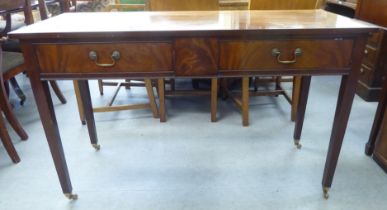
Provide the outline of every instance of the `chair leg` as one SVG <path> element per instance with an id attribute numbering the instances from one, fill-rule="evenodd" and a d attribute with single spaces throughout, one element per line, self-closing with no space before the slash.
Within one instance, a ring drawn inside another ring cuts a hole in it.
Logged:
<path id="1" fill-rule="evenodd" d="M 58 85 L 56 81 L 50 81 L 50 84 L 54 92 L 58 98 L 61 102 L 62 104 L 66 104 L 67 102 Z"/>
<path id="2" fill-rule="evenodd" d="M 145 84 L 148 96 L 150 101 L 150 105 L 153 115 L 154 118 L 158 118 L 159 116 L 158 110 L 157 107 L 155 100 L 152 84 L 151 80 L 149 79 L 145 79 Z"/>
<path id="3" fill-rule="evenodd" d="M 7 152 L 13 162 L 16 163 L 20 162 L 20 158 L 17 153 L 12 142 L 5 125 L 5 123 L 0 113 L 0 137 Z"/>
<path id="4" fill-rule="evenodd" d="M 242 122 L 243 126 L 248 126 L 249 124 L 249 77 L 243 77 L 242 82 Z"/>
<path id="5" fill-rule="evenodd" d="M 175 91 L 175 79 L 170 79 L 170 87 L 171 91 Z"/>
<path id="6" fill-rule="evenodd" d="M 79 85 L 77 81 L 75 80 L 74 79 L 73 83 L 75 94 L 77 102 L 78 109 L 79 113 L 79 115 L 82 125 L 86 125 L 86 121 L 83 107 L 83 102 L 80 94 Z"/>
<path id="7" fill-rule="evenodd" d="M 100 95 L 103 95 L 104 93 L 103 84 L 103 80 L 99 79 L 98 82 L 98 84 Z"/>
<path id="8" fill-rule="evenodd" d="M 3 81 L 3 83 L 5 90 L 7 96 L 9 97 L 10 91 L 10 89 L 8 81 Z"/>
<path id="9" fill-rule="evenodd" d="M 26 97 L 21 89 L 19 85 L 14 77 L 13 77 L 9 79 L 10 83 L 16 94 L 20 100 L 20 104 L 23 105 L 26 99 Z"/>
<path id="10" fill-rule="evenodd" d="M 216 78 L 212 78 L 211 85 L 211 122 L 216 122 L 217 120 L 217 116 L 216 118 L 217 112 L 217 105 L 218 87 L 218 79 Z"/>
<path id="11" fill-rule="evenodd" d="M 276 76 L 275 79 L 275 90 L 278 90 L 276 91 L 281 90 L 282 90 L 281 83 L 282 77 L 280 76 Z M 278 95 L 275 95 L 275 97 L 278 97 Z"/>
<path id="12" fill-rule="evenodd" d="M 0 82 L 0 98 L 3 100 L 0 100 L 0 104 L 1 108 L 3 111 L 5 116 L 15 131 L 20 137 L 22 140 L 26 140 L 28 139 L 28 135 L 27 134 L 17 119 L 12 110 L 12 107 L 10 103 L 9 102 L 5 87 L 3 82 Z"/>
<path id="13" fill-rule="evenodd" d="M 227 78 L 223 78 L 221 79 L 220 80 L 220 96 L 222 100 L 226 100 L 228 97 L 228 93 L 227 95 L 228 89 L 228 83 Z"/>
<path id="14" fill-rule="evenodd" d="M 158 79 L 158 94 L 159 100 L 160 118 L 160 122 L 166 122 L 166 118 L 165 101 L 165 87 L 164 80 L 165 79 L 162 78 Z"/>

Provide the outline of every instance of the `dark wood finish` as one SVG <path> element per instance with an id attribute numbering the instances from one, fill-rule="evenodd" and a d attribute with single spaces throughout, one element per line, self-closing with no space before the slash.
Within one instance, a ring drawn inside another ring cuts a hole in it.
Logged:
<path id="1" fill-rule="evenodd" d="M 374 147 L 373 154 L 373 158 L 382 168 L 387 173 L 387 126 L 386 115 L 384 115 L 382 121 L 379 126 L 378 134 Z M 384 106 L 383 114 L 384 113 L 386 113 L 386 106 Z"/>
<path id="2" fill-rule="evenodd" d="M 324 188 L 330 188 L 332 184 L 333 178 L 335 171 L 343 140 L 345 133 L 345 129 L 347 125 L 355 93 L 357 80 L 360 72 L 356 70 L 359 69 L 361 65 L 361 59 L 363 55 L 362 51 L 366 43 L 366 39 L 364 37 L 360 37 L 355 40 L 354 47 L 352 54 L 352 60 L 351 67 L 352 71 L 351 74 L 342 76 L 341 86 L 340 87 L 337 105 L 333 125 L 332 132 L 330 140 L 328 152 L 325 166 L 322 184 Z"/>
<path id="3" fill-rule="evenodd" d="M 220 47 L 221 54 L 220 65 L 220 69 L 224 71 L 231 70 L 248 70 L 257 71 L 269 69 L 273 71 L 281 71 L 285 69 L 310 69 L 333 68 L 348 68 L 351 57 L 350 53 L 353 46 L 353 40 L 347 40 L 292 40 L 258 41 L 254 40 L 252 41 L 229 41 L 221 42 Z M 276 48 L 281 51 L 281 60 L 294 60 L 294 50 L 299 47 L 302 51 L 302 55 L 296 57 L 297 61 L 296 63 L 289 65 L 282 64 L 277 61 L 277 57 L 272 55 L 272 50 Z"/>
<path id="4" fill-rule="evenodd" d="M 373 155 L 373 159 L 387 172 L 387 149 L 386 145 L 387 139 L 386 127 L 387 123 L 387 117 L 386 113 L 387 103 L 387 82 L 384 82 L 377 109 L 375 115 L 373 124 L 369 139 L 365 147 L 365 154 L 369 156 Z"/>
<path id="5" fill-rule="evenodd" d="M 214 38 L 209 39 L 176 39 L 174 48 L 176 54 L 175 67 L 176 76 L 211 76 L 216 75 L 218 66 L 218 51 L 219 47 L 218 44 L 218 40 Z"/>
<path id="6" fill-rule="evenodd" d="M 219 70 L 212 78 L 235 77 L 246 77 L 269 75 L 277 76 L 282 75 L 301 75 L 305 76 L 326 75 L 343 75 L 337 107 L 323 179 L 323 187 L 327 188 L 331 186 L 353 99 L 360 66 L 367 35 L 377 30 L 375 26 L 340 16 L 320 10 L 300 11 L 218 11 L 164 12 L 150 13 L 146 12 L 130 13 L 92 13 L 64 14 L 41 23 L 29 26 L 12 33 L 11 37 L 20 38 L 27 63 L 31 68 L 31 81 L 41 117 L 46 134 L 62 185 L 63 192 L 71 193 L 71 187 L 60 138 L 50 97 L 45 80 L 54 78 L 63 79 L 78 79 L 85 80 L 93 78 L 111 78 L 122 77 L 130 79 L 139 78 L 158 78 L 158 86 L 160 105 L 160 117 L 161 121 L 165 120 L 164 77 L 177 77 L 175 70 L 167 73 L 154 72 L 133 74 L 133 70 L 128 67 L 125 72 L 101 72 L 94 69 L 80 73 L 68 71 L 64 66 L 58 66 L 66 69 L 53 69 L 49 72 L 41 72 L 41 66 L 36 57 L 40 56 L 40 60 L 48 60 L 49 53 L 43 52 L 41 46 L 55 46 L 62 45 L 77 47 L 77 45 L 91 44 L 95 45 L 106 44 L 116 45 L 123 42 L 141 41 L 145 43 L 154 43 L 161 40 L 173 43 L 180 39 L 217 39 L 218 42 L 227 40 L 237 42 L 251 40 L 266 42 L 277 41 L 286 46 L 299 41 L 299 43 L 329 40 L 341 43 L 349 39 L 353 48 L 340 49 L 339 59 L 321 67 L 312 64 L 310 69 L 298 68 L 266 69 L 261 66 L 256 70 L 242 70 L 229 71 Z M 126 22 L 124 26 L 115 24 L 106 28 L 106 24 L 118 19 L 130 19 L 135 17 L 136 21 Z M 318 54 L 319 48 L 310 48 L 307 55 L 313 55 Z M 230 24 L 224 24 L 223 19 L 230 20 Z M 95 20 L 99 20 L 99 24 L 89 24 Z M 173 53 L 172 60 L 179 56 Z M 222 53 L 218 53 L 221 61 Z M 326 53 L 332 53 L 327 48 Z"/>
<path id="7" fill-rule="evenodd" d="M 165 86 L 164 79 L 158 79 L 158 90 L 159 104 L 160 122 L 166 122 L 166 117 L 165 100 Z"/>
<path id="8" fill-rule="evenodd" d="M 242 80 L 242 97 L 241 101 L 242 119 L 242 125 L 244 126 L 248 126 L 249 124 L 249 77 L 243 77 Z"/>
<path id="9" fill-rule="evenodd" d="M 175 71 L 175 76 L 190 77 L 206 77 L 204 78 L 212 77 L 216 74 L 218 66 L 218 59 L 219 55 L 218 48 L 218 40 L 214 38 L 199 38 L 197 37 L 193 38 L 184 38 L 176 39 L 174 43 Z M 147 8 L 151 11 L 213 11 L 219 9 L 219 0 L 193 0 L 189 1 L 171 0 L 149 0 L 147 3 Z M 211 121 L 216 122 L 217 103 L 217 93 L 214 92 L 212 87 L 210 91 L 184 90 L 175 90 L 175 79 L 172 78 L 166 81 L 171 84 L 172 90 L 165 93 L 167 95 L 174 95 L 183 93 L 187 95 L 197 96 L 203 94 L 200 92 L 207 92 L 216 96 L 211 95 Z M 194 89 L 198 89 L 199 80 L 192 80 L 192 85 Z M 217 80 L 212 78 L 211 87 L 217 84 Z"/>
<path id="10" fill-rule="evenodd" d="M 30 74 L 29 76 L 35 99 L 44 130 L 51 153 L 56 169 L 62 189 L 63 193 L 67 195 L 72 193 L 72 186 L 66 161 L 63 148 L 58 126 L 50 93 L 47 81 L 42 81 L 39 72 L 39 64 L 38 66 L 36 55 L 33 49 L 32 45 L 28 45 L 24 44 L 22 46 L 23 52 L 27 55 L 26 63 L 29 67 Z"/>
<path id="11" fill-rule="evenodd" d="M 11 139 L 9 135 L 6 127 L 5 122 L 2 115 L 0 115 L 0 138 L 3 144 L 3 145 L 12 161 L 15 163 L 16 163 L 20 162 L 20 158 L 17 153 L 15 149 Z M 1 109 L 0 111 L 2 111 Z"/>
<path id="12" fill-rule="evenodd" d="M 15 131 L 20 137 L 22 140 L 26 140 L 28 139 L 28 135 L 21 125 L 19 121 L 17 119 L 12 110 L 12 107 L 8 99 L 8 98 L 2 77 L 2 75 L 0 75 L 0 99 L 1 97 L 0 103 L 1 109 L 5 116 L 8 121 Z"/>
<path id="13" fill-rule="evenodd" d="M 382 88 L 382 84 L 385 79 L 385 72 L 387 72 L 387 62 L 385 58 L 387 57 L 387 35 L 386 31 L 381 29 L 370 37 L 367 43 L 365 51 L 366 56 L 363 58 L 363 62 L 361 68 L 361 75 L 358 83 L 357 94 L 365 100 L 368 101 L 378 101 Z M 376 24 L 387 28 L 387 0 L 359 0 L 357 5 L 356 14 L 356 18 Z"/>
<path id="14" fill-rule="evenodd" d="M 95 72 L 102 73 L 106 73 L 125 72 L 130 71 L 135 73 L 138 72 L 172 72 L 172 43 L 146 43 L 132 42 L 134 43 L 100 44 L 64 45 L 63 44 L 53 45 L 42 45 L 36 46 L 37 55 L 42 73 L 91 73 Z M 95 51 L 98 56 L 97 62 L 103 64 L 109 64 L 113 62 L 111 56 L 113 51 L 118 50 L 122 56 L 112 67 L 101 67 L 88 57 L 91 51 Z"/>
<path id="15" fill-rule="evenodd" d="M 78 85 L 80 93 L 81 98 L 83 99 L 82 102 L 84 114 L 85 116 L 86 124 L 88 128 L 91 144 L 99 149 L 98 140 L 96 129 L 92 105 L 88 82 L 87 80 L 78 80 Z"/>
<path id="16" fill-rule="evenodd" d="M 67 102 L 67 101 L 60 89 L 57 83 L 55 82 L 57 81 L 50 81 L 50 84 L 55 94 L 61 102 L 62 104 L 66 104 Z"/>
<path id="17" fill-rule="evenodd" d="M 20 10 L 24 12 L 25 20 L 25 24 L 29 25 L 35 22 L 32 13 L 32 9 L 39 7 L 40 14 L 41 20 L 47 19 L 48 17 L 45 5 L 47 3 L 43 0 L 38 0 L 38 4 L 31 4 L 31 0 L 21 0 L 19 1 L 10 1 L 4 2 L 0 4 L 0 11 L 6 14 L 6 25 L 5 29 L 1 33 L 5 36 L 10 32 L 12 28 L 11 15 L 18 12 Z M 20 103 L 22 106 L 26 99 L 25 95 L 20 88 L 15 78 L 14 77 L 18 74 L 27 70 L 27 66 L 23 64 L 11 69 L 4 73 L 4 77 L 5 81 L 9 80 L 13 88 L 20 99 Z M 51 81 L 50 83 L 55 93 L 61 102 L 64 104 L 67 102 L 61 91 L 59 87 L 55 81 Z M 11 49 L 12 51 L 15 50 L 20 53 L 21 51 L 17 45 L 16 49 Z M 64 1 L 66 0 L 59 0 Z"/>
<path id="18" fill-rule="evenodd" d="M 14 119 L 19 126 L 20 126 L 20 129 L 24 131 L 14 116 L 11 110 L 10 105 L 8 101 L 8 98 L 4 84 L 2 74 L 0 74 L 0 127 L 0 138 L 3 144 L 3 145 L 11 159 L 14 163 L 16 163 L 20 162 L 20 159 L 15 149 L 5 124 L 2 113 L 3 113 L 3 111 L 7 118 L 9 118 Z M 0 68 L 2 68 L 2 53 L 1 44 L 0 47 Z M 12 126 L 16 122 L 11 123 Z M 14 128 L 16 131 L 15 127 Z"/>
<path id="19" fill-rule="evenodd" d="M 304 121 L 305 112 L 309 93 L 309 89 L 311 80 L 311 76 L 304 76 L 298 79 L 302 80 L 300 82 L 300 90 L 298 98 L 297 106 L 297 110 L 295 120 L 294 139 L 296 144 L 298 144 L 301 138 L 301 134 Z"/>

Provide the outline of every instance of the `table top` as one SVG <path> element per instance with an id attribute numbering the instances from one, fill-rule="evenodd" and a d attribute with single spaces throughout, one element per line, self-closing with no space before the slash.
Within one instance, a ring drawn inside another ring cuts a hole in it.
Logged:
<path id="1" fill-rule="evenodd" d="M 352 19 L 321 10 L 277 10 L 251 11 L 248 10 L 244 11 L 202 11 L 168 12 L 126 12 L 92 13 L 66 13 L 32 25 L 20 29 L 11 33 L 11 38 L 28 39 L 50 39 L 67 38 L 98 37 L 145 36 L 155 35 L 156 31 L 158 36 L 178 36 L 207 34 L 237 35 L 241 31 L 246 32 L 246 31 L 260 34 L 275 33 L 283 33 L 290 34 L 295 33 L 310 34 L 317 34 L 323 30 L 328 30 L 332 33 L 339 31 L 347 33 L 367 33 L 375 30 L 377 26 L 361 21 Z"/>

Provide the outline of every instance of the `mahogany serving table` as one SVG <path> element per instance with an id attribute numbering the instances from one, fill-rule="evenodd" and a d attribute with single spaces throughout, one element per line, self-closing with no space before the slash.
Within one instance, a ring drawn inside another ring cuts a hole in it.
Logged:
<path id="1" fill-rule="evenodd" d="M 331 186 L 348 120 L 354 96 L 366 40 L 370 33 L 378 30 L 375 26 L 320 10 L 298 11 L 243 11 L 167 12 L 105 13 L 73 13 L 63 14 L 21 29 L 12 33 L 10 37 L 20 39 L 29 72 L 31 83 L 44 129 L 62 189 L 66 196 L 75 200 L 77 195 L 72 193 L 72 187 L 50 94 L 48 89 L 47 80 L 56 80 L 65 79 L 78 80 L 84 104 L 84 108 L 92 144 L 98 148 L 97 138 L 87 79 L 120 78 L 157 78 L 159 86 L 160 111 L 161 119 L 165 118 L 163 77 L 203 77 L 207 78 L 242 77 L 269 75 L 302 75 L 301 93 L 294 135 L 295 141 L 300 139 L 311 75 L 341 75 L 342 77 L 329 147 L 322 182 L 325 197 L 328 197 L 328 190 Z"/>

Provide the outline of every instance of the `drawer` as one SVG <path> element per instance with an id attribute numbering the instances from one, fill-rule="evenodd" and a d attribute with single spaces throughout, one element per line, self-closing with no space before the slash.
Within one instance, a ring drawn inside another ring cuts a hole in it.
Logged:
<path id="1" fill-rule="evenodd" d="M 351 55 L 353 44 L 353 40 L 280 40 L 276 41 L 256 40 L 250 40 L 246 41 L 222 41 L 220 44 L 220 69 L 224 71 L 231 70 L 237 71 L 240 70 L 249 70 L 251 71 L 268 70 L 301 69 L 306 69 L 339 68 L 346 68 L 350 66 Z M 301 53 L 296 56 L 296 48 Z M 277 54 L 273 54 L 273 50 L 277 52 Z M 286 64 L 284 63 L 290 61 Z"/>
<path id="2" fill-rule="evenodd" d="M 147 43 L 130 42 L 128 43 L 120 43 L 114 44 L 102 43 L 90 44 L 92 43 L 76 45 L 68 44 L 41 44 L 35 46 L 40 67 L 42 73 L 96 73 L 100 72 L 103 73 L 126 72 L 134 73 L 139 72 L 155 72 L 172 71 L 172 44 L 167 42 Z M 90 58 L 90 53 L 92 52 L 94 60 Z M 112 58 L 116 55 L 115 59 Z"/>
<path id="3" fill-rule="evenodd" d="M 363 63 L 365 63 L 370 66 L 375 67 L 377 60 L 377 50 L 374 48 L 368 45 L 367 45 L 364 51 Z"/>

